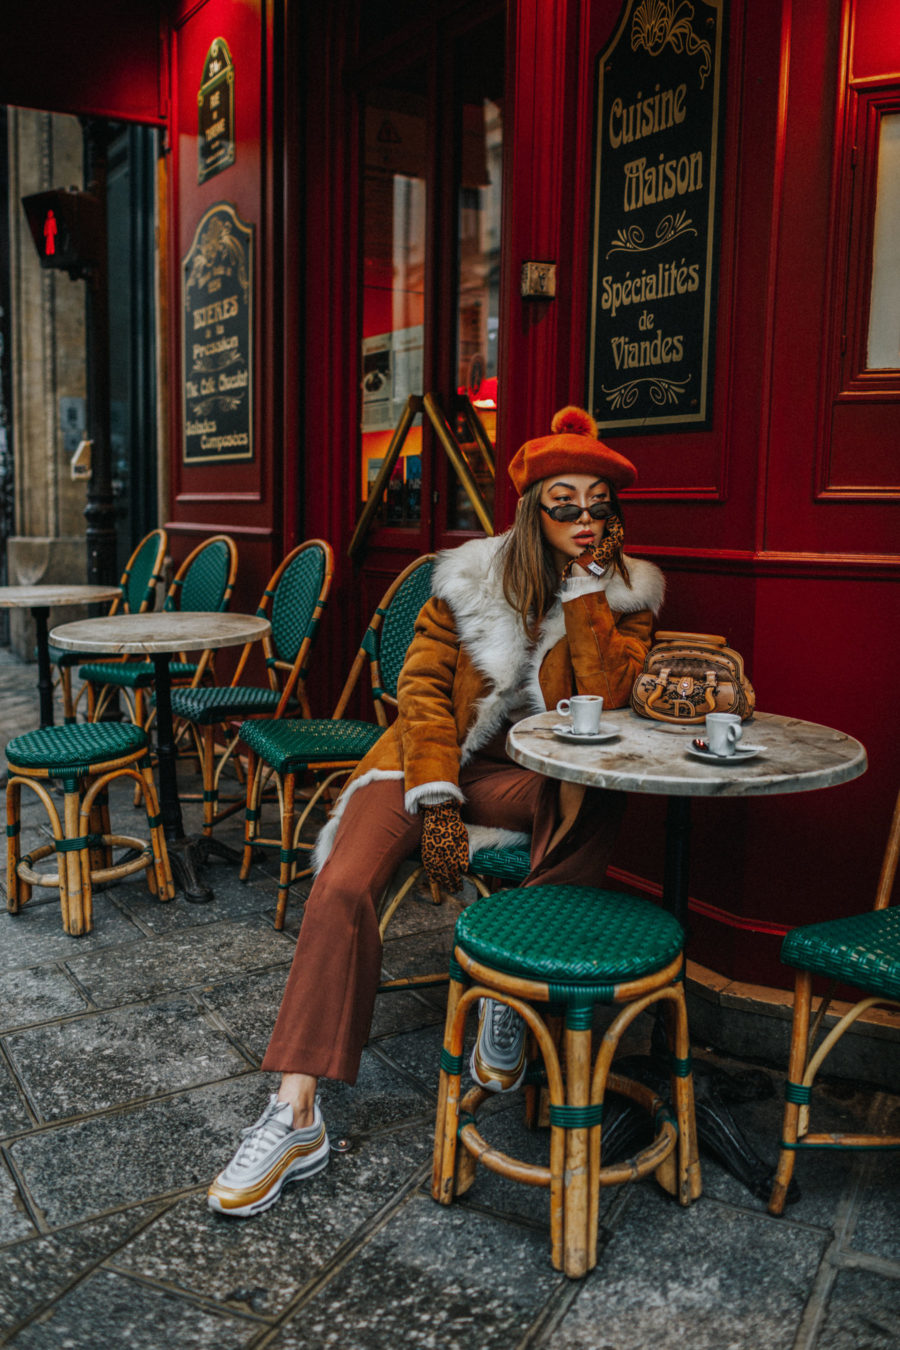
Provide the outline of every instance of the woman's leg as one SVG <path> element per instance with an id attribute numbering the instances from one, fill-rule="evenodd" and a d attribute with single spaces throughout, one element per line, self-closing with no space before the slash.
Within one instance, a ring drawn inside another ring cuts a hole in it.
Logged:
<path id="1" fill-rule="evenodd" d="M 382 948 L 376 916 L 377 899 L 401 862 L 415 850 L 421 837 L 421 820 L 403 809 L 403 783 L 399 780 L 377 780 L 356 790 L 346 804 L 331 852 L 310 891 L 284 996 L 262 1067 L 285 1074 L 278 1096 L 293 1103 L 298 1127 L 311 1117 L 317 1077 L 328 1076 L 354 1083 L 363 1047 L 367 1038 L 380 974 Z"/>

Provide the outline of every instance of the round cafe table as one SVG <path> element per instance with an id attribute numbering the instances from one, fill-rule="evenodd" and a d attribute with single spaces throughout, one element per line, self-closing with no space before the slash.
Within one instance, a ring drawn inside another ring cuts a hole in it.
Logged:
<path id="1" fill-rule="evenodd" d="M 28 608 L 35 622 L 38 665 L 38 685 L 40 704 L 40 723 L 42 727 L 53 726 L 53 697 L 47 626 L 50 607 L 100 603 L 113 600 L 121 595 L 120 585 L 67 585 L 51 583 L 29 585 L 0 586 L 0 608 Z"/>
<path id="2" fill-rule="evenodd" d="M 816 790 L 847 782 L 861 775 L 868 765 L 863 744 L 839 730 L 781 715 L 758 712 L 744 725 L 740 745 L 765 747 L 756 755 L 740 754 L 723 763 L 701 760 L 687 750 L 694 738 L 703 736 L 703 726 L 683 727 L 639 718 L 630 708 L 602 713 L 600 733 L 610 738 L 579 744 L 557 737 L 552 728 L 564 720 L 553 710 L 517 722 L 507 736 L 507 750 L 513 761 L 547 776 L 599 788 L 667 796 L 663 903 L 688 931 L 690 808 L 692 798 L 763 796 Z M 768 1199 L 774 1168 L 758 1157 L 747 1144 L 715 1086 L 701 1089 L 698 1081 L 697 1118 L 699 1138 L 757 1198 Z M 655 1063 L 649 1072 L 660 1085 L 666 1077 Z"/>
<path id="3" fill-rule="evenodd" d="M 136 615 L 121 615 L 77 621 L 56 627 L 50 636 L 53 643 L 64 649 L 112 655 L 134 655 L 147 657 L 153 662 L 156 709 L 157 754 L 162 821 L 174 880 L 187 899 L 200 904 L 213 898 L 212 890 L 202 882 L 198 869 L 212 842 L 185 835 L 176 774 L 177 756 L 173 732 L 169 663 L 172 653 L 231 647 L 260 639 L 270 630 L 269 620 L 250 614 L 186 611 L 163 611 Z"/>

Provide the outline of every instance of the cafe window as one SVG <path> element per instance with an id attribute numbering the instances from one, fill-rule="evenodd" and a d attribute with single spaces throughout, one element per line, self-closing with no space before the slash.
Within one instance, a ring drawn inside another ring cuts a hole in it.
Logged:
<path id="1" fill-rule="evenodd" d="M 900 153 L 900 92 L 895 84 L 889 88 L 855 90 L 851 98 L 845 169 L 844 247 L 838 244 L 838 257 L 846 257 L 844 321 L 840 332 L 842 389 L 857 395 L 865 391 L 875 393 L 900 389 Z"/>
<path id="2" fill-rule="evenodd" d="M 876 185 L 866 364 L 867 369 L 900 369 L 900 111 L 883 115 L 879 120 Z"/>
<path id="3" fill-rule="evenodd" d="M 424 60 L 413 43 L 399 48 L 393 69 L 384 61 L 358 75 L 360 118 L 359 238 L 360 242 L 359 445 L 358 491 L 362 503 L 368 503 L 378 485 L 379 504 L 368 518 L 372 528 L 406 530 L 398 545 L 426 549 L 448 545 L 449 535 L 489 528 L 493 510 L 498 375 L 503 131 L 504 16 L 501 9 L 475 22 L 452 9 L 432 16 L 435 62 Z M 409 402 L 411 396 L 425 400 L 425 413 Z"/>

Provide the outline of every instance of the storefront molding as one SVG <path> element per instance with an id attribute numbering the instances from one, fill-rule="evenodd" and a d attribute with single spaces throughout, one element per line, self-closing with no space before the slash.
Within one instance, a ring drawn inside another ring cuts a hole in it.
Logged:
<path id="1" fill-rule="evenodd" d="M 780 577 L 834 580 L 896 581 L 900 575 L 900 554 L 833 554 L 783 551 L 754 551 L 750 550 L 659 548 L 629 546 L 629 554 L 651 559 L 671 571 L 716 573 L 724 575 L 765 578 Z"/>

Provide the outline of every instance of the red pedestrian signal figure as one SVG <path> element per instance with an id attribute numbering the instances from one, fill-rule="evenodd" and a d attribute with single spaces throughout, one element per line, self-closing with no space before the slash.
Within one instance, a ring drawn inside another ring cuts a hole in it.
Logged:
<path id="1" fill-rule="evenodd" d="M 56 248 L 56 236 L 58 231 L 58 227 L 54 212 L 51 208 L 47 213 L 43 229 L 45 244 L 45 254 L 48 256 L 55 254 Z"/>

